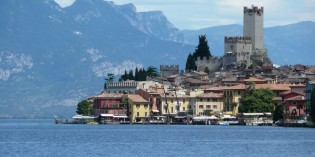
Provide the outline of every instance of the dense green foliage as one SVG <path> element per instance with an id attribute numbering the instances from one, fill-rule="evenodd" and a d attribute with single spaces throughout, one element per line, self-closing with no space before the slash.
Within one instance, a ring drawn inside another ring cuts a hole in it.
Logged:
<path id="1" fill-rule="evenodd" d="M 212 56 L 207 42 L 206 35 L 200 35 L 199 38 L 199 43 L 193 54 L 190 53 L 187 58 L 186 65 L 185 69 L 189 72 L 194 71 L 192 70 L 197 70 L 197 66 L 196 63 L 197 57 L 200 57 L 202 60 L 204 57 L 208 58 Z"/>
<path id="2" fill-rule="evenodd" d="M 277 105 L 273 113 L 273 121 L 275 122 L 279 120 L 282 120 L 283 118 L 283 112 L 284 108 L 283 104 L 278 104 L 280 105 Z"/>
<path id="3" fill-rule="evenodd" d="M 310 103 L 311 107 L 310 105 L 311 109 L 310 107 L 311 112 L 310 115 L 313 122 L 315 123 L 315 88 L 313 88 L 311 95 L 311 99 L 310 97 L 311 101 L 311 105 Z"/>
<path id="4" fill-rule="evenodd" d="M 188 71 L 186 72 L 190 72 L 196 70 L 197 70 L 197 66 L 195 61 L 195 57 L 191 54 L 189 54 L 186 62 L 186 67 L 184 68 Z"/>
<path id="5" fill-rule="evenodd" d="M 94 107 L 93 103 L 89 101 L 85 100 L 82 101 L 77 104 L 77 110 L 76 112 L 81 115 L 88 116 L 93 115 Z"/>
<path id="6" fill-rule="evenodd" d="M 207 58 L 211 57 L 211 52 L 210 52 L 206 37 L 206 35 L 200 35 L 199 38 L 199 43 L 196 50 L 195 49 L 195 53 L 194 56 L 197 57 L 202 57 L 200 58 L 207 57 Z"/>
<path id="7" fill-rule="evenodd" d="M 146 77 L 152 77 L 150 78 L 158 77 L 159 75 L 159 74 L 156 67 L 150 66 L 149 66 L 146 71 L 144 68 L 143 68 L 139 70 L 138 69 L 138 68 L 135 69 L 135 73 L 133 73 L 133 70 L 131 70 L 127 73 L 126 69 L 123 75 L 122 74 L 119 80 L 120 81 L 132 80 L 139 81 L 146 81 Z"/>
<path id="8" fill-rule="evenodd" d="M 275 95 L 271 89 L 257 89 L 246 95 L 242 101 L 242 105 L 240 105 L 239 110 L 241 113 L 245 113 L 266 112 L 272 112 L 273 110 L 273 99 Z"/>
<path id="9" fill-rule="evenodd" d="M 206 66 L 204 72 L 209 74 L 210 72 L 209 68 L 207 67 Z"/>
<path id="10" fill-rule="evenodd" d="M 152 66 L 149 66 L 146 71 L 146 76 L 148 77 L 155 78 L 153 77 L 158 77 L 159 75 L 157 71 L 157 68 Z"/>

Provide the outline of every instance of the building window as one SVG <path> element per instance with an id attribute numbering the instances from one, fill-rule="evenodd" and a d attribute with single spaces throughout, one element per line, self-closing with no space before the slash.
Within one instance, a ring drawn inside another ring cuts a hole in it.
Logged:
<path id="1" fill-rule="evenodd" d="M 210 102 L 210 98 L 207 98 L 207 102 Z"/>
<path id="2" fill-rule="evenodd" d="M 203 105 L 199 105 L 199 108 L 202 109 L 203 109 Z"/>
<path id="3" fill-rule="evenodd" d="M 173 103 L 173 99 L 171 99 L 171 103 Z"/>
<path id="4" fill-rule="evenodd" d="M 183 107 L 183 111 L 185 111 L 185 107 Z"/>
<path id="5" fill-rule="evenodd" d="M 145 112 L 145 117 L 147 117 L 147 112 Z"/>
<path id="6" fill-rule="evenodd" d="M 140 108 L 140 104 L 136 104 L 136 108 Z"/>
<path id="7" fill-rule="evenodd" d="M 200 102 L 202 102 L 202 98 L 200 98 Z"/>
<path id="8" fill-rule="evenodd" d="M 213 102 L 217 102 L 218 101 L 217 98 L 213 98 Z"/>
<path id="9" fill-rule="evenodd" d="M 173 107 L 171 107 L 171 113 L 173 113 Z"/>
<path id="10" fill-rule="evenodd" d="M 213 108 L 216 109 L 217 107 L 217 105 L 213 105 Z"/>
<path id="11" fill-rule="evenodd" d="M 206 109 L 211 109 L 211 105 L 206 105 Z"/>
<path id="12" fill-rule="evenodd" d="M 293 104 L 296 105 L 296 101 L 293 101 Z"/>
<path id="13" fill-rule="evenodd" d="M 148 108 L 148 104 L 144 104 L 144 107 L 147 108 Z"/>
<path id="14" fill-rule="evenodd" d="M 183 99 L 183 103 L 185 103 L 185 99 Z"/>
<path id="15" fill-rule="evenodd" d="M 137 117 L 139 117 L 139 112 L 137 112 Z"/>
<path id="16" fill-rule="evenodd" d="M 202 114 L 203 116 L 203 112 L 199 112 L 200 117 Z"/>

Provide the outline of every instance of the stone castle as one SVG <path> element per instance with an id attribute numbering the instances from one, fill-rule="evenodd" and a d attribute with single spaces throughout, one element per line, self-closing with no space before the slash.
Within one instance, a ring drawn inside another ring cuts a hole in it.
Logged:
<path id="1" fill-rule="evenodd" d="M 255 6 L 251 8 L 244 7 L 243 32 L 243 37 L 224 37 L 224 52 L 223 57 L 219 58 L 210 57 L 209 59 L 203 58 L 204 59 L 198 58 L 196 63 L 198 71 L 204 71 L 207 66 L 210 71 L 216 71 L 222 68 L 226 70 L 237 69 L 245 69 L 254 66 L 258 68 L 265 66 L 273 66 L 268 56 L 267 50 L 264 46 L 264 38 L 263 21 L 264 9 L 263 7 L 259 8 Z"/>
<path id="2" fill-rule="evenodd" d="M 160 65 L 160 77 L 165 78 L 170 77 L 168 76 L 179 74 L 179 65 Z"/>

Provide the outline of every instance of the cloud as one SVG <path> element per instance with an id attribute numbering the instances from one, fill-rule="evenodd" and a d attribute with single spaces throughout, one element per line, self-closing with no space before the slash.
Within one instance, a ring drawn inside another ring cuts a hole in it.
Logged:
<path id="1" fill-rule="evenodd" d="M 76 1 L 74 0 L 53 0 L 60 5 L 62 7 L 66 7 L 71 5 Z"/>

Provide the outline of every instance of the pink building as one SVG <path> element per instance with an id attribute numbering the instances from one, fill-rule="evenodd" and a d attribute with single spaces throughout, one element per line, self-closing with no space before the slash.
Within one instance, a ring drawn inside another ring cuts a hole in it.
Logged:
<path id="1" fill-rule="evenodd" d="M 93 103 L 95 108 L 94 112 L 95 116 L 97 116 L 101 114 L 112 114 L 115 116 L 120 116 L 125 115 L 126 112 L 127 114 L 127 105 L 124 105 L 122 98 L 123 94 L 107 93 L 103 93 L 101 94 L 90 98 L 88 99 L 93 100 Z"/>

